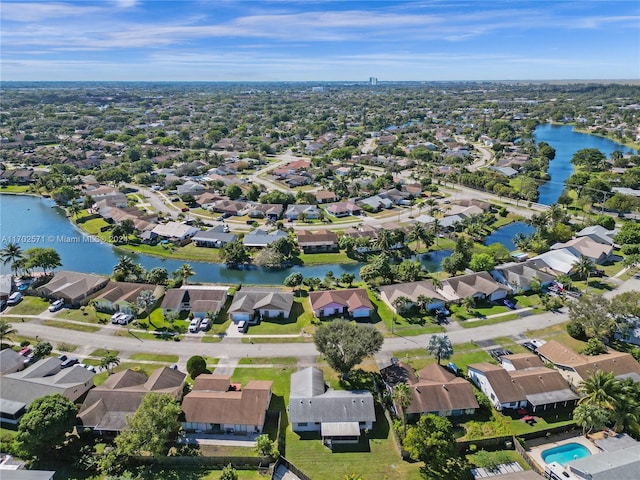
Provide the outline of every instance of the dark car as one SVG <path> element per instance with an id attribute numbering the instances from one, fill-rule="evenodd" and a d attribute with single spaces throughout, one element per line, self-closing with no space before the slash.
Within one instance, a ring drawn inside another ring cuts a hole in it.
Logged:
<path id="1" fill-rule="evenodd" d="M 224 219 L 228 218 L 232 216 L 232 214 L 228 212 L 226 212 L 222 214 L 222 218 Z"/>
<path id="2" fill-rule="evenodd" d="M 504 305 L 510 309 L 516 309 L 516 304 L 512 301 L 508 299 L 504 299 L 503 302 Z"/>
<path id="3" fill-rule="evenodd" d="M 532 352 L 535 353 L 536 349 L 537 349 L 536 345 L 531 342 L 526 342 L 522 344 L 523 347 Z"/>
<path id="4" fill-rule="evenodd" d="M 190 210 L 188 207 L 185 207 L 181 208 L 181 210 L 182 212 L 186 212 Z"/>
<path id="5" fill-rule="evenodd" d="M 68 358 L 61 363 L 61 368 L 67 368 L 79 363 L 79 360 L 77 358 L 73 357 L 69 358 Z"/>
<path id="6" fill-rule="evenodd" d="M 605 273 L 603 270 L 599 269 L 595 269 L 590 271 L 590 276 L 595 277 L 603 277 Z"/>

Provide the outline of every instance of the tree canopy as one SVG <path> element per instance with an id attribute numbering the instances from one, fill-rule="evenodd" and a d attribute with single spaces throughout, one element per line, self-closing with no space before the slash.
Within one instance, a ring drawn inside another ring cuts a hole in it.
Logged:
<path id="1" fill-rule="evenodd" d="M 314 341 L 317 348 L 326 358 L 330 366 L 344 377 L 359 363 L 366 357 L 379 351 L 383 342 L 383 335 L 373 325 L 361 325 L 345 320 L 336 320 L 332 322 L 320 325 L 314 334 Z"/>

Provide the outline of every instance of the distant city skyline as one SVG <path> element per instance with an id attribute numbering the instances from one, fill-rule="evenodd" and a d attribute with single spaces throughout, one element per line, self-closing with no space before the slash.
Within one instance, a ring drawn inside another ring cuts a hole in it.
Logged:
<path id="1" fill-rule="evenodd" d="M 131 0 L 42 2 L 2 0 L 0 11 L 0 79 L 6 81 L 354 81 L 362 82 L 409 81 L 542 80 L 640 80 L 640 1 L 483 1 L 428 0 L 418 1 L 318 1 L 252 0 L 145 1 Z"/>

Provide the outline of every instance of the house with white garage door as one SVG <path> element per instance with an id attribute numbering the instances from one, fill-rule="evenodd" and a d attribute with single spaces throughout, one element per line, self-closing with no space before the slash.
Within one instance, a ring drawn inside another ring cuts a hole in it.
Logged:
<path id="1" fill-rule="evenodd" d="M 228 310 L 229 315 L 234 323 L 245 321 L 249 323 L 256 323 L 263 318 L 275 318 L 279 317 L 288 318 L 290 315 L 294 300 L 293 293 L 261 290 L 257 291 L 242 290 L 235 293 L 233 300 Z"/>
<path id="2" fill-rule="evenodd" d="M 310 292 L 309 297 L 312 309 L 318 318 L 334 315 L 342 315 L 351 317 L 355 319 L 360 318 L 370 318 L 374 308 L 368 297 L 366 289 L 360 288 L 353 288 L 351 289 Z"/>

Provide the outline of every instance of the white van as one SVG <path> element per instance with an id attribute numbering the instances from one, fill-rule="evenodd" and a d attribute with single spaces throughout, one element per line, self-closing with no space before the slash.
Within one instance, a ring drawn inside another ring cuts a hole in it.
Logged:
<path id="1" fill-rule="evenodd" d="M 197 318 L 192 319 L 189 326 L 189 332 L 192 333 L 196 333 L 199 331 L 200 327 L 201 319 L 196 317 Z"/>
<path id="2" fill-rule="evenodd" d="M 22 299 L 22 296 L 20 292 L 14 292 L 14 293 L 10 295 L 7 301 L 7 305 L 15 305 L 19 303 Z"/>
<path id="3" fill-rule="evenodd" d="M 237 327 L 238 331 L 245 334 L 248 328 L 248 324 L 246 321 L 242 320 L 238 322 Z"/>

